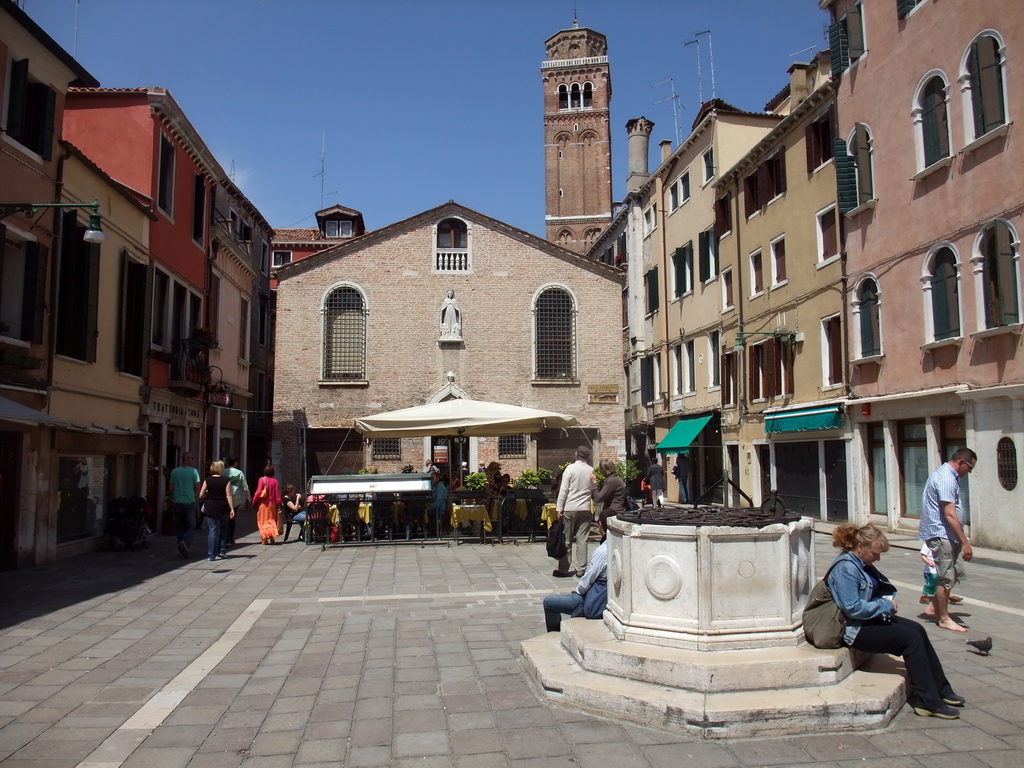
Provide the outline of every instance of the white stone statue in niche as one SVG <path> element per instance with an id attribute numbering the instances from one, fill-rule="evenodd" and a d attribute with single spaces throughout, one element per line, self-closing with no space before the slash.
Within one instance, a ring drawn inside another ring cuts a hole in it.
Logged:
<path id="1" fill-rule="evenodd" d="M 440 311 L 440 338 L 443 340 L 461 340 L 461 312 L 454 297 L 455 293 L 454 290 L 449 289 Z"/>

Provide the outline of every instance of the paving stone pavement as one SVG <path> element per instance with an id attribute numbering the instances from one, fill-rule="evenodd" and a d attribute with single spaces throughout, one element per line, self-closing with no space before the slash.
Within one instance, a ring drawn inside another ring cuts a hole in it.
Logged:
<path id="1" fill-rule="evenodd" d="M 523 671 L 518 643 L 545 630 L 539 601 L 547 592 L 569 589 L 568 580 L 553 580 L 543 544 L 342 546 L 324 550 L 295 543 L 267 548 L 249 533 L 224 561 L 179 558 L 173 537 L 152 537 L 149 550 L 89 554 L 35 569 L 0 574 L 5 609 L 0 620 L 0 760 L 5 768 L 188 768 L 326 766 L 375 766 L 555 768 L 769 766 L 854 766 L 870 761 L 872 768 L 1024 766 L 1024 592 L 1020 588 L 1024 556 L 977 549 L 958 613 L 974 635 L 992 634 L 996 646 L 989 657 L 976 655 L 958 634 L 927 626 L 956 690 L 970 702 L 958 722 L 920 718 L 905 708 L 885 731 L 740 740 L 703 741 L 591 716 L 541 700 Z M 905 614 L 915 614 L 922 567 L 912 538 L 898 536 L 879 566 L 901 589 Z M 818 535 L 817 570 L 822 574 L 833 554 L 826 535 Z"/>

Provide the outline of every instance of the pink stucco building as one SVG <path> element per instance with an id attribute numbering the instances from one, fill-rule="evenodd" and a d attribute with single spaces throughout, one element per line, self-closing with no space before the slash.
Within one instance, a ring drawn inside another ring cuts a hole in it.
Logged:
<path id="1" fill-rule="evenodd" d="M 831 16 L 830 41 L 838 104 L 837 174 L 844 217 L 847 276 L 849 371 L 855 506 L 865 520 L 869 514 L 884 516 L 891 527 L 917 524 L 922 487 L 929 473 L 961 445 L 973 448 L 980 458 L 968 484 L 971 539 L 985 546 L 1021 550 L 1024 542 L 1019 516 L 1024 500 L 1018 477 L 1024 429 L 1024 369 L 1019 242 L 1024 222 L 1024 187 L 1012 170 L 1024 166 L 1024 146 L 1013 131 L 1024 95 L 1024 20 L 1008 0 L 960 3 L 925 0 L 820 0 Z"/>

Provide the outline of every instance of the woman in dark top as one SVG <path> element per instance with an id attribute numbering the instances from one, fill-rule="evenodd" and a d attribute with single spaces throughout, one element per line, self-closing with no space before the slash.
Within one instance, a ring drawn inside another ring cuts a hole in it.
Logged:
<path id="1" fill-rule="evenodd" d="M 605 521 L 609 517 L 617 515 L 625 510 L 626 487 L 624 482 L 617 473 L 617 463 L 609 459 L 605 459 L 600 462 L 600 469 L 605 479 L 595 499 L 599 504 L 603 504 L 599 517 Z"/>
<path id="2" fill-rule="evenodd" d="M 204 481 L 200 490 L 200 498 L 203 502 L 203 512 L 207 520 L 208 534 L 208 557 L 210 561 L 227 558 L 227 547 L 229 520 L 234 517 L 234 511 L 229 478 L 223 475 L 224 461 L 213 461 L 210 467 L 211 474 Z"/>
<path id="3" fill-rule="evenodd" d="M 298 493 L 294 484 L 289 483 L 285 485 L 285 492 L 282 498 L 283 513 L 286 519 L 286 528 L 283 542 L 287 543 L 291 528 L 294 522 L 300 524 L 300 540 L 301 538 L 301 527 L 307 518 L 303 507 L 303 497 Z"/>

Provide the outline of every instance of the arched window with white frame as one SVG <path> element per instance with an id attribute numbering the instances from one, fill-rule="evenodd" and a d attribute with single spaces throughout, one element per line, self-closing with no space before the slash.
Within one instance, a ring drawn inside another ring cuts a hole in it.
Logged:
<path id="1" fill-rule="evenodd" d="M 873 174 L 873 140 L 868 126 L 863 123 L 856 123 L 847 143 L 849 155 L 853 158 L 857 192 L 857 206 L 862 205 L 874 199 Z"/>
<path id="2" fill-rule="evenodd" d="M 582 108 L 591 108 L 593 103 L 593 86 L 591 82 L 586 82 L 583 84 L 582 95 Z"/>
<path id="3" fill-rule="evenodd" d="M 998 219 L 983 227 L 977 241 L 976 254 L 973 259 L 979 306 L 979 327 L 990 329 L 1013 325 L 1020 323 L 1019 239 L 1006 220 Z"/>
<path id="4" fill-rule="evenodd" d="M 956 252 L 950 243 L 941 243 L 933 247 L 926 260 L 921 280 L 924 294 L 924 307 L 926 335 L 926 343 L 931 343 L 960 338 L 962 331 L 960 297 L 960 263 Z"/>
<path id="5" fill-rule="evenodd" d="M 965 53 L 962 64 L 960 82 L 963 95 L 965 127 L 965 135 L 975 140 L 1007 123 L 1005 72 L 1005 51 L 1001 35 L 993 30 L 984 30 L 973 40 Z"/>
<path id="6" fill-rule="evenodd" d="M 576 379 L 576 302 L 571 292 L 562 286 L 547 286 L 537 293 L 534 302 L 534 328 L 535 354 L 534 377 L 538 379 L 571 381 Z"/>
<path id="7" fill-rule="evenodd" d="M 325 297 L 322 310 L 323 322 L 323 380 L 328 381 L 357 381 L 366 379 L 366 322 L 367 314 L 365 300 L 360 290 L 352 285 L 341 285 L 332 289 Z"/>
<path id="8" fill-rule="evenodd" d="M 852 310 L 855 317 L 854 326 L 857 330 L 856 347 L 858 358 L 876 357 L 882 354 L 881 333 L 881 314 L 878 284 L 874 277 L 866 277 L 857 285 Z"/>
<path id="9" fill-rule="evenodd" d="M 940 71 L 929 72 L 922 80 L 915 95 L 913 115 L 916 138 L 919 170 L 927 169 L 950 156 L 950 130 L 948 112 L 948 82 L 946 76 Z"/>
<path id="10" fill-rule="evenodd" d="M 569 106 L 569 86 L 563 83 L 558 86 L 558 88 L 559 110 L 567 110 Z"/>

